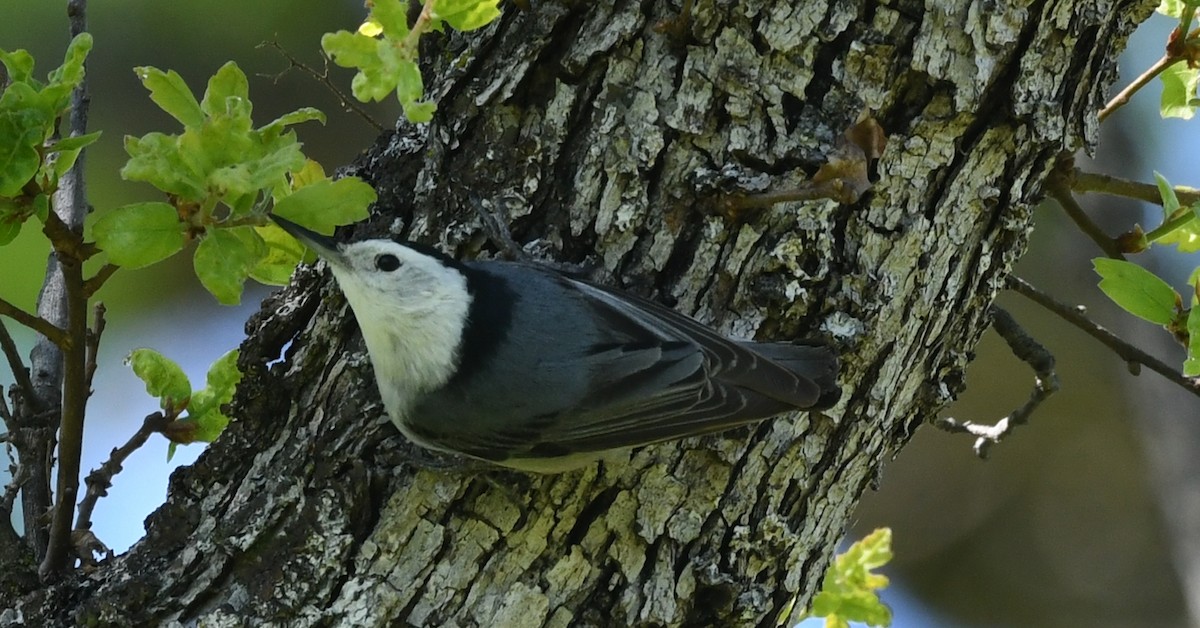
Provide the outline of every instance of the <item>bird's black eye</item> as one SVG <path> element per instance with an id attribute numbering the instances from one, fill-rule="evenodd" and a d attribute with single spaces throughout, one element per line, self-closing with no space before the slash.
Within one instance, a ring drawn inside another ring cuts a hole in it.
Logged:
<path id="1" fill-rule="evenodd" d="M 375 262 L 376 268 L 385 272 L 390 272 L 396 270 L 401 266 L 401 262 L 395 255 L 389 254 L 382 254 L 376 257 Z"/>

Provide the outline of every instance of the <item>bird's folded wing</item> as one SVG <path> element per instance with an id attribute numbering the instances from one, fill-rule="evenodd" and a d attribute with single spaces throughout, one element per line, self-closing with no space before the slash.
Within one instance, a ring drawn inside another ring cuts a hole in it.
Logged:
<path id="1" fill-rule="evenodd" d="M 655 338 L 664 343 L 692 343 L 703 352 L 710 378 L 753 391 L 800 409 L 816 405 L 822 391 L 817 383 L 754 351 L 744 343 L 731 340 L 691 318 L 651 301 L 627 294 L 617 293 L 600 286 L 565 277 L 565 281 L 588 300 L 597 316 L 600 325 L 615 334 L 628 337 Z"/>

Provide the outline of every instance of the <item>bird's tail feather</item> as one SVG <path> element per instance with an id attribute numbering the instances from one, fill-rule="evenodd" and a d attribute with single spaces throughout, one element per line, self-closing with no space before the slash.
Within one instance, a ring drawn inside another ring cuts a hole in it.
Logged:
<path id="1" fill-rule="evenodd" d="M 816 410 L 830 408 L 840 399 L 841 391 L 837 384 L 839 361 L 833 350 L 827 345 L 819 341 L 804 340 L 793 342 L 742 342 L 745 347 L 801 376 L 813 381 L 820 387 L 821 393 L 818 401 L 811 409 Z"/>

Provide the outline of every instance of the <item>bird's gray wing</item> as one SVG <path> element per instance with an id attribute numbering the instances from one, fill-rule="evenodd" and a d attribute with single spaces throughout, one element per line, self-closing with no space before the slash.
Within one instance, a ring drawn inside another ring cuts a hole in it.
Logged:
<path id="1" fill-rule="evenodd" d="M 793 409 L 813 407 L 822 394 L 818 384 L 753 351 L 744 343 L 730 340 L 694 320 L 654 303 L 566 277 L 562 280 L 586 299 L 602 337 L 585 361 L 592 378 L 590 390 L 574 407 L 540 418 L 514 433 L 492 434 L 504 443 L 500 448 L 517 457 L 549 457 L 653 443 L 728 429 Z"/>
<path id="2" fill-rule="evenodd" d="M 690 343 L 701 350 L 710 377 L 732 385 L 747 389 L 797 408 L 813 407 L 820 398 L 821 388 L 816 382 L 751 349 L 754 344 L 731 340 L 691 318 L 652 301 L 564 276 L 563 280 L 585 297 L 598 317 L 601 325 L 616 334 L 639 337 L 652 337 L 664 342 Z"/>

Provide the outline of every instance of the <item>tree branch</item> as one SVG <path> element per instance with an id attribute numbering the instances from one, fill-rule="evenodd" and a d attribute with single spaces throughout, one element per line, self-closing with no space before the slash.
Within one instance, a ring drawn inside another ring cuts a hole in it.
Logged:
<path id="1" fill-rule="evenodd" d="M 99 343 L 106 324 L 105 315 L 106 309 L 103 303 L 97 303 L 94 307 L 93 328 L 87 335 L 87 351 L 85 373 L 85 388 L 89 397 L 92 391 L 92 383 L 97 367 L 97 359 Z"/>
<path id="2" fill-rule="evenodd" d="M 4 524 L 10 524 L 9 522 L 15 502 L 17 494 L 28 480 L 30 476 L 28 469 L 29 465 L 21 464 L 14 467 L 10 464 L 10 472 L 12 475 L 10 482 L 6 487 L 2 496 L 0 496 L 0 516 L 3 516 Z"/>
<path id="3" fill-rule="evenodd" d="M 1091 220 L 1075 199 L 1069 187 L 1062 183 L 1056 182 L 1049 187 L 1049 195 L 1056 200 L 1068 215 L 1084 233 L 1090 237 L 1108 257 L 1121 260 L 1126 260 L 1117 244 L 1116 240 L 1104 233 L 1102 229 Z"/>
<path id="4" fill-rule="evenodd" d="M 94 276 L 86 280 L 84 284 L 84 292 L 86 297 L 90 299 L 120 267 L 113 264 L 104 264 L 97 272 Z"/>
<path id="5" fill-rule="evenodd" d="M 28 368 L 24 365 L 14 341 L 0 318 L 0 346 L 6 358 L 22 397 L 22 402 L 37 412 L 39 401 L 34 390 L 32 381 L 30 377 Z M 5 414 L 10 416 L 6 407 Z"/>
<path id="6" fill-rule="evenodd" d="M 337 98 L 343 109 L 355 113 L 381 134 L 387 130 L 384 126 L 372 118 L 368 112 L 357 104 L 352 98 L 347 98 L 343 92 L 328 79 L 328 69 L 324 72 L 318 72 L 310 66 L 297 59 L 275 41 L 263 42 L 259 47 L 266 45 L 274 48 L 294 67 L 309 75 L 328 89 Z M 288 70 L 284 70 L 273 78 L 277 79 Z"/>
<path id="7" fill-rule="evenodd" d="M 1184 58 L 1167 53 L 1144 72 L 1113 98 L 1098 114 L 1098 121 L 1102 122 L 1110 115 L 1129 102 L 1131 96 L 1172 65 L 1184 60 Z"/>
<path id="8" fill-rule="evenodd" d="M 91 517 L 98 499 L 107 495 L 107 490 L 111 487 L 114 476 L 122 470 L 122 464 L 130 455 L 144 444 L 153 433 L 160 432 L 170 420 L 159 411 L 145 417 L 143 424 L 123 446 L 112 450 L 108 460 L 88 474 L 85 481 L 87 488 L 86 494 L 80 502 L 77 521 L 75 525 L 75 530 L 89 530 L 92 524 Z"/>
<path id="9" fill-rule="evenodd" d="M 1162 198 L 1156 185 L 1123 179 L 1102 174 L 1085 172 L 1075 169 L 1073 177 L 1072 189 L 1079 192 L 1094 192 L 1135 199 L 1155 204 L 1162 205 Z M 1184 186 L 1173 186 L 1176 196 L 1182 205 L 1189 206 L 1200 201 L 1200 190 Z"/>
<path id="10" fill-rule="evenodd" d="M 18 323 L 33 330 L 44 337 L 60 349 L 69 344 L 70 340 L 65 331 L 46 319 L 29 313 L 5 300 L 0 297 L 0 315 L 6 316 Z"/>
<path id="11" fill-rule="evenodd" d="M 1005 340 L 1015 356 L 1029 365 L 1036 373 L 1035 386 L 1028 401 L 1019 408 L 993 425 L 976 424 L 969 421 L 960 422 L 948 416 L 935 422 L 940 428 L 953 433 L 968 433 L 977 437 L 974 447 L 976 455 L 982 459 L 987 458 L 993 445 L 998 444 L 1018 426 L 1026 424 L 1037 407 L 1050 396 L 1059 390 L 1059 382 L 1055 369 L 1055 359 L 1047 349 L 1031 337 L 1013 318 L 1008 312 L 994 304 L 991 309 L 993 329 Z"/>
<path id="12" fill-rule="evenodd" d="M 53 197 L 54 207 L 46 222 L 46 232 L 51 238 L 56 253 L 49 266 L 39 305 L 39 314 L 57 324 L 65 320 L 67 333 L 74 339 L 59 355 L 44 352 L 42 359 L 56 358 L 61 368 L 51 370 L 51 381 L 43 382 L 43 398 L 52 390 L 61 390 L 62 408 L 59 429 L 57 488 L 47 544 L 38 571 L 43 580 L 53 580 L 69 567 L 71 545 L 71 526 L 78 492 L 84 416 L 88 396 L 86 370 L 87 299 L 83 278 L 84 245 L 81 233 L 87 205 L 83 173 L 85 160 L 82 152 L 71 169 L 61 179 Z M 72 93 L 69 135 L 86 134 L 90 96 L 86 75 Z M 72 38 L 86 31 L 86 0 L 68 0 L 67 10 Z M 42 310 L 42 301 L 46 302 L 50 316 Z M 57 230 L 59 221 L 65 229 L 62 233 Z"/>
<path id="13" fill-rule="evenodd" d="M 1200 379 L 1185 377 L 1177 370 L 1126 342 L 1108 330 L 1094 323 L 1080 312 L 1081 308 L 1072 308 L 1059 302 L 1017 276 L 1009 276 L 1007 283 L 1008 288 L 1037 303 L 1098 340 L 1132 365 L 1144 365 L 1193 394 L 1200 396 Z"/>

